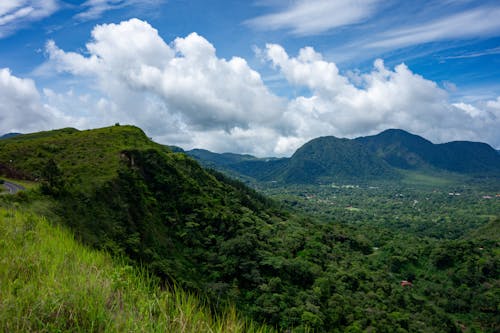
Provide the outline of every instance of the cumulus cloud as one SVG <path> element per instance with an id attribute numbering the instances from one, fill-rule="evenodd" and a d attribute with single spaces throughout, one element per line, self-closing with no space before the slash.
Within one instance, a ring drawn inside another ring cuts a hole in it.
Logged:
<path id="1" fill-rule="evenodd" d="M 10 132 L 20 132 L 24 133 L 29 132 L 49 129 L 59 127 L 84 125 L 86 121 L 84 118 L 78 119 L 67 112 L 62 112 L 56 107 L 45 102 L 46 93 L 40 93 L 33 80 L 18 77 L 12 74 L 8 68 L 0 68 L 0 133 L 3 134 Z M 47 91 L 48 94 L 55 96 L 55 93 Z"/>
<path id="2" fill-rule="evenodd" d="M 344 75 L 335 63 L 327 60 L 311 47 L 302 48 L 296 56 L 291 56 L 281 45 L 269 44 L 259 53 L 293 89 L 306 93 L 288 100 L 276 96 L 264 83 L 259 73 L 252 69 L 244 59 L 237 57 L 229 59 L 219 58 L 214 46 L 203 37 L 195 33 L 166 42 L 151 25 L 137 18 L 117 24 L 97 25 L 92 32 L 92 38 L 81 53 L 63 51 L 51 40 L 46 45 L 48 61 L 44 68 L 71 74 L 83 82 L 90 82 L 87 93 L 43 91 L 44 109 L 53 116 L 60 115 L 62 122 L 72 121 L 82 127 L 104 126 L 118 122 L 138 125 L 160 142 L 179 145 L 185 148 L 204 148 L 219 152 L 228 151 L 250 153 L 260 156 L 273 155 L 289 155 L 302 144 L 315 137 L 325 135 L 348 137 L 371 134 L 390 128 L 402 128 L 438 142 L 460 139 L 485 141 L 500 147 L 500 139 L 495 130 L 500 127 L 500 99 L 475 104 L 451 103 L 447 92 L 435 83 L 413 72 L 404 63 L 389 69 L 380 58 L 375 61 L 371 71 L 364 73 L 355 70 Z"/>
<path id="3" fill-rule="evenodd" d="M 284 102 L 269 91 L 262 81 L 260 74 L 250 68 L 244 59 L 235 56 L 229 60 L 218 58 L 214 46 L 198 34 L 193 33 L 184 38 L 177 38 L 169 45 L 159 35 L 157 31 L 146 22 L 136 19 L 132 19 L 118 24 L 97 25 L 92 32 L 92 39 L 86 46 L 88 55 L 63 51 L 52 41 L 48 42 L 46 48 L 49 58 L 49 64 L 58 71 L 93 78 L 99 91 L 115 104 L 118 109 L 135 123 L 152 131 L 154 135 L 162 135 L 169 130 L 173 121 L 187 133 L 194 131 L 224 131 L 228 133 L 266 124 L 273 124 L 281 115 L 280 111 L 285 107 Z"/>
<path id="4" fill-rule="evenodd" d="M 19 78 L 11 74 L 10 70 L 6 68 L 1 68 L 0 73 L 0 133 L 19 131 L 33 126 L 37 126 L 46 122 L 46 118 L 42 111 L 42 106 L 39 93 L 33 81 L 29 79 L 25 79 Z"/>
<path id="5" fill-rule="evenodd" d="M 57 93 L 49 89 L 39 90 L 32 79 L 18 77 L 12 74 L 9 68 L 0 68 L 0 134 L 15 132 L 26 133 L 65 127 L 85 128 L 109 125 L 111 120 L 102 109 L 103 99 L 97 100 L 85 95 L 77 95 L 70 90 L 65 93 Z M 93 113 L 88 110 L 96 110 L 98 113 Z M 113 102 L 106 101 L 109 105 Z"/>
<path id="6" fill-rule="evenodd" d="M 297 57 L 290 57 L 280 45 L 268 44 L 266 48 L 266 57 L 284 76 L 291 85 L 307 88 L 312 96 L 307 97 L 301 96 L 290 101 L 286 114 L 287 124 L 292 134 L 288 137 L 297 143 L 301 142 L 300 138 L 307 139 L 321 135 L 331 135 L 351 137 L 373 133 L 389 128 L 402 128 L 438 141 L 444 141 L 457 139 L 488 140 L 498 145 L 498 134 L 494 134 L 494 128 L 499 128 L 500 120 L 492 111 L 463 103 L 450 104 L 447 93 L 436 84 L 411 71 L 406 65 L 401 64 L 392 69 L 386 67 L 381 59 L 375 60 L 372 72 L 361 74 L 350 73 L 350 76 L 340 74 L 335 63 L 323 60 L 322 56 L 309 47 L 301 49 Z M 487 102 L 490 109 L 494 108 L 496 102 Z"/>
<path id="7" fill-rule="evenodd" d="M 296 35 L 312 35 L 328 31 L 335 28 L 360 22 L 372 15 L 375 11 L 378 0 L 360 0 L 356 1 L 344 0 L 338 0 L 334 1 L 326 0 L 298 0 L 292 2 L 289 6 L 274 13 L 257 17 L 247 21 L 246 23 L 253 27 L 264 30 L 277 30 L 284 29 L 289 30 Z"/>
<path id="8" fill-rule="evenodd" d="M 40 20 L 51 15 L 59 9 L 58 2 L 55 0 L 2 0 L 0 3 L 0 38 L 6 37 L 12 34 L 16 31 L 28 25 L 32 22 Z"/>

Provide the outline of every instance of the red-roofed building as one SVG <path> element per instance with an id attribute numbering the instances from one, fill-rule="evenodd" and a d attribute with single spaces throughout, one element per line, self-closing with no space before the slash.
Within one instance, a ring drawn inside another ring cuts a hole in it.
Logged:
<path id="1" fill-rule="evenodd" d="M 406 280 L 402 280 L 400 284 L 401 284 L 402 287 L 412 287 L 412 282 Z"/>

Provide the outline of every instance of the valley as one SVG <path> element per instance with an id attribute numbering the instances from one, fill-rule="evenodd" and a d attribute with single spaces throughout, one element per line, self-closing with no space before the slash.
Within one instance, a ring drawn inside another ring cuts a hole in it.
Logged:
<path id="1" fill-rule="evenodd" d="M 419 163 L 404 165 L 399 158 L 396 163 L 387 153 L 374 153 L 357 142 L 335 139 L 307 144 L 289 159 L 258 159 L 249 155 L 202 153 L 205 159 L 195 156 L 205 168 L 182 151 L 154 143 L 138 128 L 130 126 L 114 126 L 88 131 L 66 129 L 15 136 L 0 140 L 0 169 L 2 176 L 32 184 L 17 194 L 0 196 L 0 207 L 6 223 L 2 228 L 3 246 L 6 251 L 19 251 L 10 244 L 12 216 L 20 216 L 20 230 L 47 227 L 42 220 L 49 219 L 52 226 L 66 230 L 79 244 L 146 271 L 157 279 L 153 288 L 163 288 L 174 295 L 187 291 L 192 298 L 208 305 L 192 316 L 202 321 L 190 323 L 193 332 L 199 330 L 198 324 L 229 332 L 259 331 L 334 332 L 392 331 L 397 332 L 495 332 L 499 330 L 500 268 L 499 236 L 500 188 L 497 159 L 488 148 L 478 156 L 468 155 L 467 164 L 461 164 L 461 172 L 422 156 Z M 25 315 L 21 327 L 16 313 L 6 312 L 0 323 L 15 332 L 29 326 L 39 330 L 84 331 L 96 323 L 104 331 L 119 301 L 112 297 L 109 305 L 102 299 L 91 300 L 99 312 L 85 316 L 86 324 L 68 321 L 64 313 L 53 322 L 50 308 L 40 308 L 27 289 L 14 288 L 17 275 L 8 270 L 1 277 L 13 288 L 2 289 L 0 307 L 10 308 L 20 299 L 27 314 L 37 308 L 39 321 L 31 323 Z M 64 305 L 69 317 L 79 303 L 60 303 L 53 285 L 47 285 L 44 297 L 56 307 Z M 182 331 L 174 321 L 155 321 L 159 328 L 171 326 L 174 331 Z M 161 318 L 165 309 L 153 304 L 151 318 Z M 47 235 L 35 234 L 25 239 L 26 245 Z M 404 161 L 415 161 L 418 150 L 404 155 Z M 140 326 L 145 317 L 135 317 L 133 325 Z M 27 263 L 45 269 L 46 262 Z M 145 310 L 128 303 L 132 312 Z M 96 273 L 85 271 L 87 278 L 93 280 Z M 135 291 L 142 298 L 151 291 Z M 210 316 L 224 319 L 220 322 L 210 320 Z M 63 259 L 67 254 L 60 248 L 60 255 Z"/>
<path id="2" fill-rule="evenodd" d="M 500 19 L 500 1 L 262 0 L 239 1 L 167 0 L 2 0 L 0 8 L 0 333 L 150 333 L 500 333 Z"/>

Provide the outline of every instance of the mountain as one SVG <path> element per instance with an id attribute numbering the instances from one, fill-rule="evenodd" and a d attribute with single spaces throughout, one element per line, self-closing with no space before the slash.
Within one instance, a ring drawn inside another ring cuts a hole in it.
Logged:
<path id="1" fill-rule="evenodd" d="M 257 158 L 253 156 L 228 153 L 219 154 L 200 149 L 189 150 L 185 152 L 205 166 L 219 170 L 244 180 L 275 181 L 286 183 L 310 183 L 344 181 L 394 180 L 399 178 L 396 168 L 431 173 L 442 171 L 470 174 L 498 174 L 500 170 L 500 154 L 485 143 L 458 141 L 441 144 L 435 144 L 424 138 L 399 129 L 389 129 L 376 135 L 361 137 L 354 139 L 341 139 L 330 136 L 313 139 L 302 146 L 289 158 Z"/>
<path id="2" fill-rule="evenodd" d="M 490 145 L 478 142 L 457 141 L 437 145 L 440 153 L 439 158 L 436 159 L 434 165 L 439 168 L 462 173 L 477 173 L 500 172 L 500 157 Z"/>
<path id="3" fill-rule="evenodd" d="M 397 177 L 396 172 L 385 162 L 380 158 L 355 141 L 347 139 L 341 139 L 330 136 L 328 137 L 322 137 L 312 140 L 305 144 L 295 152 L 289 160 L 285 169 L 278 174 L 278 178 L 287 183 L 317 183 L 323 181 L 354 180 L 392 179 Z"/>
<path id="4" fill-rule="evenodd" d="M 253 179 L 261 181 L 265 181 L 274 180 L 277 172 L 287 165 L 288 161 L 288 158 L 258 158 L 254 156 L 246 154 L 224 153 L 215 153 L 202 149 L 195 149 L 184 152 L 188 155 L 192 157 L 205 167 L 216 169 L 237 178 L 244 180 L 249 180 Z"/>
<path id="5" fill-rule="evenodd" d="M 361 144 L 391 165 L 398 168 L 407 169 L 416 169 L 428 166 L 426 161 L 436 159 L 437 151 L 433 143 L 419 136 L 407 132 L 403 130 L 395 129 L 389 129 L 377 135 L 357 138 L 354 140 Z"/>
<path id="6" fill-rule="evenodd" d="M 153 142 L 138 127 L 114 126 L 81 132 L 72 128 L 22 135 L 0 141 L 0 175 L 31 180 L 26 191 L 0 196 L 0 254 L 6 255 L 8 266 L 0 265 L 0 316 L 0 331 L 26 331 L 35 323 L 34 331 L 105 330 L 108 322 L 111 331 L 149 330 L 157 315 L 168 321 L 181 321 L 150 330 L 171 331 L 180 325 L 183 331 L 203 331 L 211 328 L 188 328 L 189 323 L 207 318 L 202 310 L 199 318 L 191 306 L 176 308 L 172 300 L 181 298 L 183 294 L 165 295 L 156 286 L 180 286 L 205 301 L 215 318 L 231 318 L 232 304 L 253 322 L 266 323 L 280 331 L 306 332 L 381 331 L 459 332 L 458 323 L 487 332 L 499 331 L 492 326 L 497 304 L 491 294 L 499 274 L 495 240 L 451 241 L 427 238 L 423 241 L 410 233 L 400 235 L 397 230 L 379 229 L 379 216 L 355 210 L 346 210 L 344 204 L 336 206 L 335 214 L 324 220 L 287 211 L 279 204 L 216 171 L 204 169 L 194 159 Z M 300 176 L 288 181 L 322 181 L 331 177 L 361 175 L 377 177 L 386 171 L 387 164 L 356 141 L 326 137 L 311 141 L 288 159 L 272 160 L 224 155 L 238 166 L 256 163 L 262 166 L 271 165 L 268 177 Z M 68 231 L 70 239 L 106 252 L 122 265 L 114 270 L 92 263 L 92 255 L 71 252 L 72 245 L 58 237 L 48 238 L 54 231 L 45 227 L 50 226 Z M 394 224 L 393 214 L 405 206 L 412 212 L 417 211 L 408 205 L 389 205 L 386 192 L 383 196 L 383 207 L 389 223 Z M 216 331 L 251 331 L 244 323 L 234 327 L 222 327 L 220 322 L 213 322 Z M 295 173 L 293 167 L 311 164 L 315 173 Z M 145 296 L 139 289 L 141 276 L 152 282 Z M 415 288 L 403 290 L 400 282 L 413 277 Z M 149 324 L 134 326 L 135 315 L 145 317 Z M 441 214 L 443 201 L 428 200 Z M 414 222 L 406 212 L 401 220 Z M 359 229 L 362 220 L 371 226 Z M 175 307 L 171 316 L 164 308 Z M 135 268 L 144 275 L 134 277 Z M 193 297 L 180 303 L 192 304 Z M 35 248 L 28 252 L 31 242 L 35 242 Z M 491 219 L 486 214 L 478 222 Z M 348 166 L 358 171 L 347 172 Z M 487 229 L 497 230 L 496 224 Z"/>
<path id="7" fill-rule="evenodd" d="M 397 129 L 390 129 L 373 136 L 368 136 L 354 139 L 396 168 L 426 170 L 433 169 L 437 169 L 461 173 L 475 174 L 484 173 L 495 173 L 500 172 L 500 157 L 492 147 L 484 143 L 464 141 L 458 141 L 441 144 L 435 144 L 419 136 Z"/>
<path id="8" fill-rule="evenodd" d="M 20 133 L 16 133 L 12 132 L 14 133 L 8 133 L 1 136 L 0 135 L 0 140 L 3 139 L 5 139 L 13 137 L 20 135 L 22 134 Z"/>
<path id="9" fill-rule="evenodd" d="M 228 153 L 219 154 L 199 149 L 185 151 L 204 165 L 215 168 L 233 175 L 238 175 L 243 178 L 248 177 L 261 181 L 277 181 L 285 183 L 310 183 L 378 179 L 392 179 L 397 178 L 397 174 L 387 163 L 355 141 L 347 139 L 341 139 L 330 136 L 315 139 L 307 143 L 300 148 L 289 158 L 257 158 L 253 156 Z"/>
<path id="10" fill-rule="evenodd" d="M 207 150 L 201 149 L 194 149 L 189 151 L 189 155 L 209 166 L 212 164 L 219 166 L 227 166 L 247 161 L 254 161 L 259 159 L 251 155 L 246 155 L 231 153 L 224 153 L 220 154 L 211 152 Z"/>

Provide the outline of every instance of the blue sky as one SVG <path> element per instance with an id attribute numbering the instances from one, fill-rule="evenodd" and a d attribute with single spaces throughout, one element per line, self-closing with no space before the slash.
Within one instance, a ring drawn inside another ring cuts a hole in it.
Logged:
<path id="1" fill-rule="evenodd" d="M 487 142 L 500 149 L 500 3 L 496 1 L 445 0 L 438 1 L 324 0 L 185 1 L 181 0 L 98 0 L 74 1 L 52 0 L 3 0 L 0 5 L 0 133 L 15 131 L 27 132 L 67 126 L 86 128 L 110 125 L 116 122 L 138 125 L 159 142 L 179 145 L 185 148 L 201 147 L 217 151 L 230 151 L 266 155 L 288 155 L 307 140 L 322 135 L 352 137 L 376 133 L 390 127 L 400 127 L 438 142 L 462 139 Z"/>

